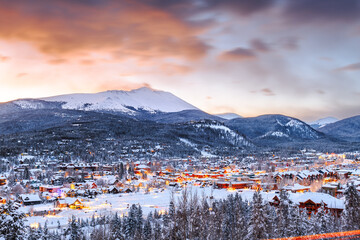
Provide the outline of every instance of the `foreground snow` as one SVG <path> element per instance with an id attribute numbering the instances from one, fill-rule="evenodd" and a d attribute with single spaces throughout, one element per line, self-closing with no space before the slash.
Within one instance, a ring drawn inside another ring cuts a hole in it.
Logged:
<path id="1" fill-rule="evenodd" d="M 45 217 L 35 216 L 28 217 L 26 223 L 28 225 L 37 223 L 44 225 L 47 220 L 49 229 L 58 227 L 58 220 L 62 227 L 66 226 L 70 217 L 74 214 L 77 218 L 90 219 L 94 214 L 95 217 L 112 214 L 116 212 L 120 215 L 127 214 L 129 207 L 133 204 L 139 204 L 142 208 L 144 216 L 145 216 L 152 211 L 163 211 L 168 208 L 172 193 L 171 187 L 161 192 L 151 192 L 150 194 L 146 194 L 143 192 L 125 194 L 103 194 L 94 199 L 78 198 L 79 200 L 83 202 L 86 208 L 81 210 L 65 209 L 56 215 L 49 215 Z M 235 193 L 222 189 L 221 190 L 215 189 L 215 190 L 210 187 L 202 188 L 195 186 L 188 188 L 188 189 L 195 193 L 200 197 L 204 196 L 208 197 L 212 194 L 215 199 L 225 198 L 227 195 Z M 50 211 L 54 210 L 54 203 L 49 203 L 47 204 L 43 204 L 31 206 L 25 206 L 20 208 L 21 211 L 28 213 L 33 209 L 35 211 Z M 174 192 L 175 201 L 181 194 L 179 190 L 178 192 Z M 68 198 L 75 202 L 76 198 Z"/>

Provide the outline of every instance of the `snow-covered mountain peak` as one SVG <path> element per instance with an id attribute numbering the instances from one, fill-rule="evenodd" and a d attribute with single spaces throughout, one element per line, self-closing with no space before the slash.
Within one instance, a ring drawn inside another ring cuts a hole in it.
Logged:
<path id="1" fill-rule="evenodd" d="M 130 113 L 137 111 L 143 110 L 151 112 L 176 112 L 186 110 L 198 110 L 197 108 L 168 92 L 154 90 L 146 87 L 141 88 L 129 91 L 117 90 L 113 90 L 96 93 L 92 93 L 70 94 L 44 98 L 42 100 L 54 102 L 61 102 L 63 103 L 62 107 L 66 109 L 89 110 L 99 110 L 118 111 Z"/>
<path id="2" fill-rule="evenodd" d="M 224 113 L 222 114 L 218 114 L 214 115 L 224 119 L 229 120 L 235 119 L 237 118 L 241 118 L 243 117 L 235 113 Z"/>
<path id="3" fill-rule="evenodd" d="M 315 121 L 309 123 L 309 125 L 316 129 L 322 128 L 323 127 L 331 123 L 333 123 L 339 121 L 339 119 L 332 117 L 325 117 L 327 118 L 322 118 Z"/>
<path id="4" fill-rule="evenodd" d="M 130 92 L 162 92 L 164 91 L 156 90 L 153 89 L 148 87 L 143 86 L 145 87 L 139 87 L 141 88 L 131 90 Z"/>

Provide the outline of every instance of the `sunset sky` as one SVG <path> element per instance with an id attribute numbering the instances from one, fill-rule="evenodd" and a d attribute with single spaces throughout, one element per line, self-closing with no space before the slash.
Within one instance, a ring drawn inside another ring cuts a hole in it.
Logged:
<path id="1" fill-rule="evenodd" d="M 94 92 L 116 89 L 128 90 L 145 86 L 170 92 L 209 113 L 235 112 L 243 116 L 254 116 L 271 113 L 278 113 L 297 117 L 307 121 L 329 116 L 343 118 L 360 114 L 360 0 L 123 0 L 0 0 L 0 101 L 7 101 L 19 98 L 35 98 L 69 93 Z"/>

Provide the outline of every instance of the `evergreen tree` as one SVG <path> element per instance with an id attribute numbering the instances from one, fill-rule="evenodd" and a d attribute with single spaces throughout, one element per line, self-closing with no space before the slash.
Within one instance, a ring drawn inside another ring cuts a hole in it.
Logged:
<path id="1" fill-rule="evenodd" d="M 48 240 L 53 239 L 53 238 L 50 233 L 48 229 L 47 222 L 48 221 L 46 221 L 42 230 L 42 234 L 40 239 L 43 240 Z"/>
<path id="2" fill-rule="evenodd" d="M 81 228 L 80 224 L 77 220 L 75 216 L 73 215 L 71 219 L 69 221 L 67 229 L 65 231 L 65 237 L 66 235 L 69 240 L 82 240 L 84 235 Z"/>
<path id="3" fill-rule="evenodd" d="M 148 219 L 145 222 L 143 230 L 143 239 L 147 239 L 145 240 L 151 239 L 152 231 L 152 227 L 150 221 L 152 220 Z"/>
<path id="4" fill-rule="evenodd" d="M 25 167 L 23 175 L 23 179 L 29 180 L 30 178 L 30 174 L 29 167 Z"/>
<path id="5" fill-rule="evenodd" d="M 328 228 L 329 220 L 329 214 L 327 214 L 324 203 L 322 203 L 315 216 L 314 215 L 315 230 L 317 234 L 320 234 L 328 232 L 330 229 Z"/>
<path id="6" fill-rule="evenodd" d="M 267 218 L 266 217 L 265 223 L 266 221 L 266 226 L 269 237 L 270 238 L 275 238 L 276 236 L 276 223 L 275 225 L 276 217 L 276 213 L 275 208 L 269 205 L 270 204 L 265 204 L 265 210 Z M 247 226 L 243 226 L 246 228 L 247 228 Z"/>
<path id="7" fill-rule="evenodd" d="M 123 239 L 122 232 L 122 223 L 121 219 L 118 215 L 116 212 L 111 222 L 110 231 L 111 231 L 111 235 L 113 239 Z"/>
<path id="8" fill-rule="evenodd" d="M 25 216 L 24 214 L 19 212 L 16 207 L 12 201 L 8 201 L 8 202 L 2 205 L 0 205 L 0 238 L 2 237 L 6 239 L 7 240 L 21 240 L 25 238 L 24 236 L 25 236 L 26 231 L 24 225 L 24 220 L 23 220 Z"/>
<path id="9" fill-rule="evenodd" d="M 124 166 L 122 162 L 121 161 L 119 168 L 119 178 L 122 179 L 123 179 L 124 173 Z"/>
<path id="10" fill-rule="evenodd" d="M 95 227 L 96 223 L 95 215 L 93 214 L 91 218 L 90 225 L 91 227 Z"/>
<path id="11" fill-rule="evenodd" d="M 277 210 L 277 217 L 276 221 L 277 225 L 277 230 L 276 235 L 279 237 L 287 237 L 291 235 L 290 228 L 289 230 L 289 226 L 291 223 L 290 218 L 290 214 L 291 202 L 289 199 L 289 194 L 285 191 L 281 191 L 280 194 L 279 199 L 280 201 Z"/>
<path id="12" fill-rule="evenodd" d="M 167 239 L 175 239 L 177 238 L 178 230 L 178 223 L 176 219 L 176 211 L 174 202 L 173 197 L 172 197 L 170 201 L 168 214 L 164 214 L 162 217 L 163 222 L 163 226 L 164 236 L 166 236 Z"/>
<path id="13" fill-rule="evenodd" d="M 139 239 L 140 240 L 142 238 L 143 222 L 143 215 L 141 206 L 140 205 L 137 207 L 136 214 L 136 222 L 135 235 L 135 239 Z"/>
<path id="14" fill-rule="evenodd" d="M 28 236 L 27 239 L 30 240 L 37 240 L 41 239 L 43 233 L 42 232 L 41 226 L 37 227 L 39 228 L 29 228 Z"/>
<path id="15" fill-rule="evenodd" d="M 189 203 L 189 208 L 188 217 L 189 215 L 188 222 L 189 227 L 188 225 L 189 232 L 188 234 L 190 239 L 199 239 L 199 233 L 201 223 L 200 222 L 200 210 L 199 201 L 197 193 L 196 193 L 192 195 L 192 196 Z"/>
<path id="16" fill-rule="evenodd" d="M 124 223 L 123 225 L 125 237 L 127 239 L 133 239 L 135 234 L 136 226 L 137 222 L 136 218 L 137 212 L 137 208 L 135 204 L 133 204 L 130 208 L 128 216 L 124 219 Z"/>
<path id="17" fill-rule="evenodd" d="M 255 192 L 253 196 L 252 206 L 251 219 L 249 229 L 247 236 L 247 239 L 253 240 L 264 239 L 268 238 L 266 219 L 267 219 L 266 213 L 262 197 L 260 192 Z"/>
<path id="18" fill-rule="evenodd" d="M 229 195 L 226 202 L 225 206 L 225 212 L 224 217 L 222 223 L 222 228 L 221 239 L 228 240 L 233 239 L 234 237 L 234 235 L 233 230 L 235 226 L 235 223 L 234 208 L 232 195 Z"/>
<path id="19" fill-rule="evenodd" d="M 291 225 L 289 226 L 292 238 L 293 237 L 307 235 L 308 231 L 308 225 L 309 225 L 307 212 L 306 209 L 300 211 L 299 207 L 295 206 L 292 206 L 290 209 L 290 213 Z"/>
<path id="20" fill-rule="evenodd" d="M 350 185 L 346 190 L 344 194 L 345 194 L 345 209 L 344 214 L 343 212 L 345 227 L 344 225 L 345 230 L 355 230 L 360 228 L 360 198 L 359 194 L 354 185 Z"/>
<path id="21" fill-rule="evenodd" d="M 207 200 L 205 196 L 203 196 L 201 204 L 201 210 L 199 215 L 200 221 L 199 238 L 202 239 L 208 239 L 210 234 L 210 229 L 212 220 L 211 218 L 210 211 L 210 207 Z"/>
<path id="22" fill-rule="evenodd" d="M 161 231 L 162 233 L 162 229 L 160 224 L 158 220 L 154 219 L 155 223 L 154 224 L 154 230 L 152 235 L 152 239 L 155 240 L 163 239 L 162 236 Z"/>

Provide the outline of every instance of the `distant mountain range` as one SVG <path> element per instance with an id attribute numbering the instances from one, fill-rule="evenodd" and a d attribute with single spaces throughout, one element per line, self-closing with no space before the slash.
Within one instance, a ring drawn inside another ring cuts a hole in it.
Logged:
<path id="1" fill-rule="evenodd" d="M 315 121 L 309 123 L 309 125 L 315 129 L 318 129 L 323 127 L 329 124 L 339 121 L 339 119 L 332 117 L 325 117 L 327 118 L 322 118 Z"/>
<path id="2" fill-rule="evenodd" d="M 237 118 L 241 118 L 243 117 L 235 113 L 224 113 L 222 114 L 216 114 L 215 116 L 228 120 L 231 120 Z"/>
<path id="3" fill-rule="evenodd" d="M 330 136 L 332 136 L 336 138 L 345 140 L 349 142 L 360 142 L 360 115 L 348 118 L 331 123 L 330 123 L 323 127 L 318 130 Z"/>
<path id="4" fill-rule="evenodd" d="M 308 124 L 298 119 L 281 115 L 265 115 L 249 118 L 245 118 L 233 113 L 214 115 L 209 114 L 182 100 L 171 93 L 144 88 L 130 91 L 109 91 L 92 94 L 71 94 L 39 99 L 20 99 L 5 103 L 0 103 L 0 142 L 2 141 L 3 148 L 10 149 L 14 148 L 19 149 L 24 148 L 33 141 L 41 141 L 45 140 L 55 148 L 56 143 L 69 139 L 75 141 L 74 145 L 81 146 L 91 139 L 93 146 L 98 145 L 105 139 L 112 138 L 117 139 L 122 143 L 134 141 L 160 145 L 168 145 L 177 150 L 175 155 L 197 154 L 204 154 L 205 149 L 215 149 L 216 154 L 256 148 L 271 149 L 280 149 L 284 148 L 297 149 L 305 147 L 324 149 L 351 149 L 360 147 L 360 115 L 350 118 L 338 121 L 334 118 L 326 118 Z M 26 142 L 25 147 L 16 143 L 17 138 L 22 143 Z"/>
<path id="5" fill-rule="evenodd" d="M 248 118 L 238 118 L 231 120 L 226 123 L 229 127 L 238 131 L 242 133 L 253 141 L 260 145 L 264 144 L 269 145 L 275 145 L 280 143 L 297 142 L 310 141 L 319 139 L 324 138 L 324 134 L 317 131 L 305 123 L 297 119 L 281 115 L 261 115 L 263 116 Z"/>

